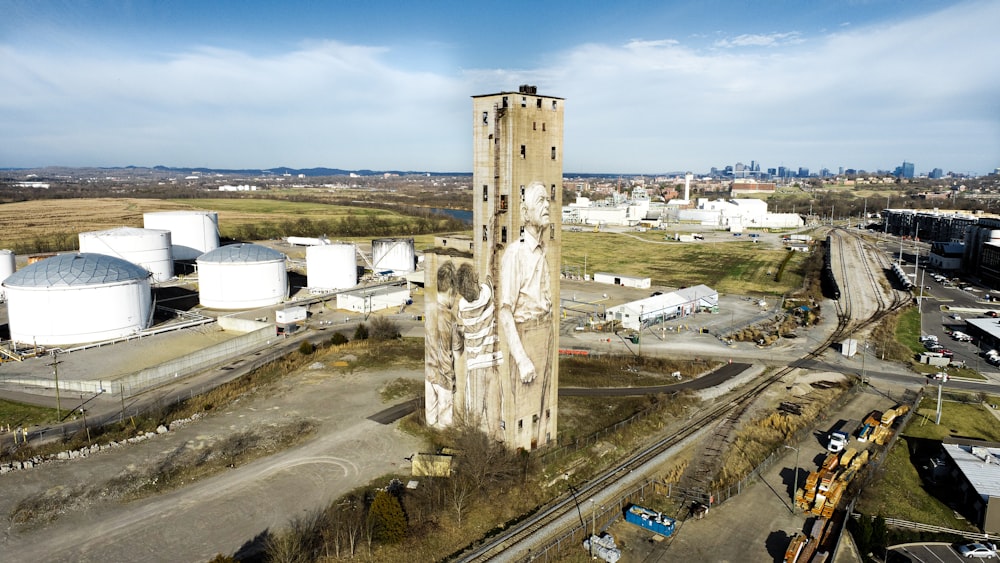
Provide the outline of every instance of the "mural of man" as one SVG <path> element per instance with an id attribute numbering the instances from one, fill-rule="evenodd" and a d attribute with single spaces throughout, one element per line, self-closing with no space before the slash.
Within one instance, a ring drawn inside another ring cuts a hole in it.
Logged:
<path id="1" fill-rule="evenodd" d="M 435 321 L 432 325 L 433 333 L 429 334 L 426 342 L 427 350 L 427 359 L 425 369 L 425 407 L 426 423 L 430 426 L 441 428 L 450 427 L 453 422 L 453 402 L 456 376 L 455 371 L 455 355 L 461 344 L 456 325 L 456 310 L 457 293 L 455 289 L 456 273 L 454 265 L 450 260 L 440 265 L 437 272 L 437 284 Z"/>
<path id="2" fill-rule="evenodd" d="M 503 439 L 499 426 L 502 410 L 502 394 L 496 366 L 502 363 L 502 353 L 498 350 L 496 319 L 493 298 L 493 290 L 489 281 L 480 283 L 472 264 L 465 263 L 459 266 L 456 276 L 456 287 L 460 296 L 457 315 L 462 335 L 466 369 L 465 408 L 469 421 L 478 424 L 488 435 Z"/>
<path id="3" fill-rule="evenodd" d="M 547 260 L 544 234 L 549 224 L 549 210 L 548 191 L 542 183 L 534 183 L 527 187 L 521 209 L 521 215 L 524 225 L 523 237 L 508 246 L 502 257 L 500 273 L 500 301 L 498 317 L 510 354 L 510 383 L 513 387 L 516 405 L 539 409 L 533 415 L 532 442 L 541 442 L 541 432 L 545 425 L 539 423 L 546 412 L 546 403 L 553 370 L 552 364 L 553 334 L 551 282 Z"/>

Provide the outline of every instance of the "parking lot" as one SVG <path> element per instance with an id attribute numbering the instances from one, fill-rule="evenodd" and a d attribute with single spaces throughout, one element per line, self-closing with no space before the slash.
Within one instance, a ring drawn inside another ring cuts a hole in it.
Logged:
<path id="1" fill-rule="evenodd" d="M 973 557 L 964 557 L 959 554 L 955 545 L 944 543 L 914 543 L 891 547 L 886 555 L 886 563 L 923 562 L 950 563 L 957 563 L 971 560 L 996 560 L 997 556 Z"/>

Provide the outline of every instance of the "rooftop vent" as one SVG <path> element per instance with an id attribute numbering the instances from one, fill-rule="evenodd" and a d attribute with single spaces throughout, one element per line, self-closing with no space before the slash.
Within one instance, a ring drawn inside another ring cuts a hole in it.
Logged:
<path id="1" fill-rule="evenodd" d="M 537 93 L 537 87 L 532 85 L 520 85 L 519 89 L 519 93 L 525 94 L 536 95 Z"/>

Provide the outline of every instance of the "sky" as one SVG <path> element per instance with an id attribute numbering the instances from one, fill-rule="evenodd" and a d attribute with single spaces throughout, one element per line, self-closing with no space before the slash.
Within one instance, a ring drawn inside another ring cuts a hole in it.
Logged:
<path id="1" fill-rule="evenodd" d="M 673 171 L 697 172 L 755 161 L 763 168 L 892 170 L 906 160 L 921 174 L 933 169 L 982 175 L 1000 167 L 1000 6 L 996 0 L 691 0 L 683 2 L 622 0 L 474 1 L 190 1 L 0 0 L 0 167 L 156 165 L 221 168 L 319 167 L 444 172 L 472 171 L 472 96 L 515 90 L 523 83 L 537 86 L 539 94 L 565 98 L 563 167 L 566 173 L 651 174 Z"/>

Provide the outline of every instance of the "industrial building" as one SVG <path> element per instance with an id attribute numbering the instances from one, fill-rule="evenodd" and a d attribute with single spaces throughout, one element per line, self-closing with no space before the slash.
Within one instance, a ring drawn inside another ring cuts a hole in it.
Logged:
<path id="1" fill-rule="evenodd" d="M 633 288 L 643 289 L 651 287 L 651 278 L 647 277 L 643 277 L 631 276 L 601 272 L 597 272 L 593 274 L 593 282 Z"/>
<path id="2" fill-rule="evenodd" d="M 338 309 L 366 314 L 388 309 L 398 309 L 403 307 L 411 301 L 411 296 L 406 282 L 394 282 L 345 290 L 338 292 L 336 301 Z"/>
<path id="3" fill-rule="evenodd" d="M 640 330 L 642 327 L 673 319 L 686 317 L 700 311 L 709 311 L 716 312 L 718 308 L 718 292 L 705 285 L 698 285 L 673 292 L 656 295 L 620 305 L 606 308 L 605 317 L 606 321 L 619 321 L 623 329 Z"/>
<path id="4" fill-rule="evenodd" d="M 143 217 L 145 229 L 161 229 L 170 231 L 172 245 L 171 252 L 173 260 L 194 260 L 203 254 L 219 247 L 218 213 L 211 211 L 163 211 L 144 213 Z"/>
<path id="5" fill-rule="evenodd" d="M 766 201 L 751 198 L 726 200 L 711 200 L 707 198 L 698 198 L 693 208 L 667 208 L 664 219 L 671 222 L 681 222 L 696 223 L 700 225 L 739 232 L 746 228 L 771 229 L 797 228 L 804 225 L 804 220 L 800 215 L 793 213 L 768 213 Z"/>
<path id="6" fill-rule="evenodd" d="M 16 271 L 16 257 L 12 250 L 2 249 L 0 252 L 0 284 L 8 277 Z M 2 285 L 0 285 L 0 303 L 5 300 L 5 291 Z"/>
<path id="7" fill-rule="evenodd" d="M 381 238 L 372 240 L 372 266 L 375 274 L 386 272 L 393 274 L 400 275 L 415 271 L 417 261 L 415 253 L 414 240 L 410 238 Z"/>
<path id="8" fill-rule="evenodd" d="M 280 303 L 288 297 L 289 289 L 286 266 L 286 256 L 278 251 L 256 244 L 241 243 L 217 248 L 200 256 L 197 260 L 200 304 L 207 308 L 228 310 L 264 307 Z"/>
<path id="9" fill-rule="evenodd" d="M 358 280 L 357 261 L 357 250 L 356 245 L 349 243 L 333 243 L 324 245 L 308 246 L 306 252 L 307 276 L 307 284 L 311 291 L 320 292 L 351 288 L 357 285 Z"/>
<path id="10" fill-rule="evenodd" d="M 134 335 L 151 324 L 153 306 L 149 271 L 123 259 L 100 254 L 86 253 L 68 253 L 54 256 L 28 265 L 7 277 L 2 284 L 6 293 L 11 340 L 26 345 L 63 345 L 106 340 Z"/>
<path id="11" fill-rule="evenodd" d="M 140 229 L 128 227 L 122 227 L 108 230 L 79 233 L 79 252 L 101 254 L 118 257 L 140 266 L 151 272 L 153 282 L 168 281 L 174 277 L 171 231 L 162 229 Z"/>

